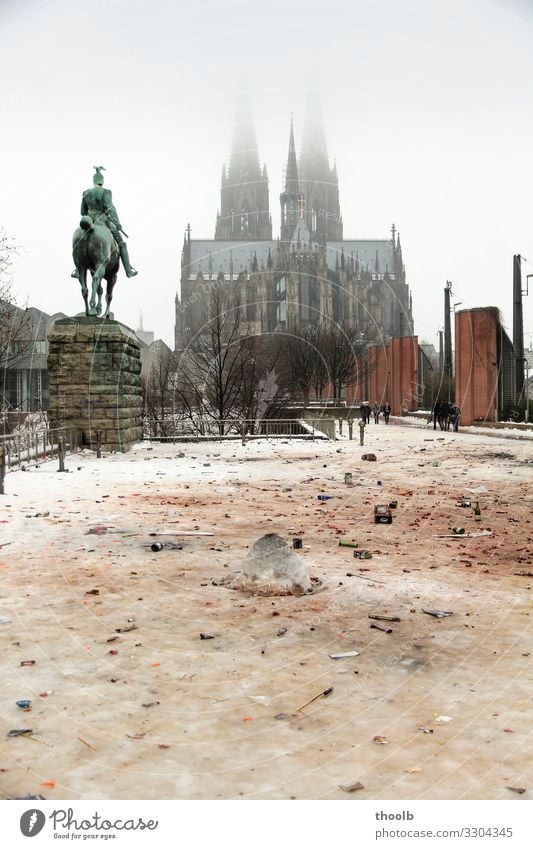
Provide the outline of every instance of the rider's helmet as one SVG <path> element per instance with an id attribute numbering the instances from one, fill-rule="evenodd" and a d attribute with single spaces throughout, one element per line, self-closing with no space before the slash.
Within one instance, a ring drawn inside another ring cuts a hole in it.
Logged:
<path id="1" fill-rule="evenodd" d="M 101 172 L 105 170 L 105 166 L 93 166 L 95 170 L 95 174 L 93 176 L 93 182 L 94 186 L 102 186 L 104 182 L 104 176 Z"/>

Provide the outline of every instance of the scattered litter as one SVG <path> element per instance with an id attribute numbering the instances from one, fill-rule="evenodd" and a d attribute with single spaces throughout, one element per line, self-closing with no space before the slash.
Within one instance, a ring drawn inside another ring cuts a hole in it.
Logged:
<path id="1" fill-rule="evenodd" d="M 427 726 L 419 726 L 418 729 L 424 733 L 429 734 L 433 734 L 435 730 Z"/>
<path id="2" fill-rule="evenodd" d="M 174 536 L 214 536 L 214 532 L 191 531 L 185 530 L 181 530 L 177 529 L 172 531 L 150 532 L 148 536 L 167 536 L 165 535 Z"/>
<path id="3" fill-rule="evenodd" d="M 525 577 L 533 577 L 533 572 L 528 572 L 522 571 L 524 572 L 514 573 L 512 573 L 516 576 Z"/>
<path id="4" fill-rule="evenodd" d="M 15 737 L 29 735 L 33 733 L 33 729 L 11 729 L 7 734 L 8 737 Z"/>
<path id="5" fill-rule="evenodd" d="M 80 737 L 77 739 L 89 748 L 94 751 L 96 751 L 96 748 L 82 738 Z"/>
<path id="6" fill-rule="evenodd" d="M 358 549 L 353 552 L 353 554 L 354 558 L 359 559 L 372 559 L 372 554 L 373 553 L 368 550 L 364 549 Z"/>
<path id="7" fill-rule="evenodd" d="M 163 544 L 159 542 L 153 542 L 150 547 L 153 552 L 161 551 L 163 548 Z"/>
<path id="8" fill-rule="evenodd" d="M 359 656 L 359 652 L 355 650 L 352 651 L 329 654 L 330 659 L 341 659 L 349 657 L 354 657 Z"/>
<path id="9" fill-rule="evenodd" d="M 293 538 L 292 545 L 294 550 L 295 549 L 302 549 L 303 547 L 303 542 L 302 538 Z"/>
<path id="10" fill-rule="evenodd" d="M 446 723 L 452 720 L 453 718 L 454 717 L 443 715 L 439 715 L 435 717 L 435 721 L 441 723 Z"/>
<path id="11" fill-rule="evenodd" d="M 373 737 L 373 741 L 377 744 L 384 745 L 389 743 L 388 739 L 386 737 L 377 735 Z"/>
<path id="12" fill-rule="evenodd" d="M 285 627 L 280 627 L 277 632 L 277 636 L 279 637 L 284 635 L 287 631 L 287 628 Z"/>
<path id="13" fill-rule="evenodd" d="M 117 633 L 125 633 L 137 629 L 137 625 L 135 624 L 129 624 L 131 625 L 123 626 L 125 627 L 115 629 L 116 634 Z"/>
<path id="14" fill-rule="evenodd" d="M 40 693 L 39 692 L 39 697 L 44 698 L 45 698 L 53 694 L 53 691 L 49 690 L 47 690 Z"/>
<path id="15" fill-rule="evenodd" d="M 444 538 L 455 539 L 476 538 L 481 537 L 492 536 L 492 531 L 486 530 L 481 531 L 465 533 L 439 534 L 433 535 L 434 538 Z"/>
<path id="16" fill-rule="evenodd" d="M 479 494 L 488 493 L 489 491 L 487 488 L 482 485 L 480 485 L 474 488 L 466 488 L 468 492 L 475 494 Z"/>
<path id="17" fill-rule="evenodd" d="M 10 800 L 46 800 L 46 797 L 43 796 L 39 794 L 35 795 L 28 795 L 21 797 L 7 797 L 9 801 Z"/>
<path id="18" fill-rule="evenodd" d="M 433 611 L 422 609 L 422 612 L 432 616 L 436 618 L 444 618 L 453 615 L 453 611 L 447 611 L 437 610 Z"/>
<path id="19" fill-rule="evenodd" d="M 364 785 L 358 781 L 347 785 L 339 785 L 339 788 L 345 792 L 352 792 L 364 789 Z"/>
<path id="20" fill-rule="evenodd" d="M 358 548 L 358 544 L 359 543 L 346 540 L 339 539 L 338 544 L 340 546 L 344 547 L 348 547 L 357 549 Z"/>
<path id="21" fill-rule="evenodd" d="M 281 712 L 283 713 L 279 713 L 274 716 L 274 719 L 279 720 L 284 720 L 289 718 L 289 714 L 285 713 Z"/>
<path id="22" fill-rule="evenodd" d="M 86 591 L 85 595 L 94 595 L 96 596 L 100 594 L 100 593 L 99 589 L 93 589 L 89 591 Z"/>
<path id="23" fill-rule="evenodd" d="M 354 573 L 349 572 L 345 574 L 348 577 L 355 577 L 364 579 L 373 582 L 383 584 L 387 583 L 386 582 L 376 579 L 370 576 Z"/>
<path id="24" fill-rule="evenodd" d="M 253 717 L 251 716 L 246 716 L 242 718 L 243 723 L 244 722 L 248 722 L 253 721 Z"/>
<path id="25" fill-rule="evenodd" d="M 317 498 L 320 501 L 325 501 L 330 500 L 334 498 L 334 496 L 324 495 L 318 495 Z"/>
<path id="26" fill-rule="evenodd" d="M 401 621 L 400 617 L 394 616 L 380 615 L 376 614 L 372 614 L 367 617 L 373 620 L 378 620 L 394 622 L 399 622 Z"/>
<path id="27" fill-rule="evenodd" d="M 388 634 L 393 633 L 393 629 L 389 627 L 385 626 L 382 625 L 377 622 L 372 622 L 370 626 L 371 629 L 377 629 L 384 632 Z"/>
<path id="28" fill-rule="evenodd" d="M 160 743 L 158 745 L 159 750 L 160 749 L 169 749 L 170 747 L 168 744 Z"/>
<path id="29" fill-rule="evenodd" d="M 374 523 L 385 523 L 392 524 L 392 513 L 391 508 L 387 505 L 382 504 L 374 506 Z"/>
<path id="30" fill-rule="evenodd" d="M 151 701 L 153 702 L 146 703 L 142 703 L 142 707 L 144 708 L 148 708 L 160 705 L 160 701 Z"/>
<path id="31" fill-rule="evenodd" d="M 207 640 L 214 639 L 215 637 L 215 635 L 207 634 L 209 633 L 200 633 L 200 639 L 203 640 Z"/>
<path id="32" fill-rule="evenodd" d="M 397 500 L 395 499 L 394 499 L 389 502 L 389 507 L 392 509 L 396 509 L 398 504 Z"/>
<path id="33" fill-rule="evenodd" d="M 25 667 L 32 666 L 36 664 L 36 661 L 34 660 L 27 660 L 25 661 L 21 661 L 20 665 L 21 667 Z"/>
<path id="34" fill-rule="evenodd" d="M 409 767 L 411 768 L 406 768 L 404 771 L 409 774 L 422 773 L 422 769 L 419 767 Z"/>
<path id="35" fill-rule="evenodd" d="M 334 689 L 333 687 L 329 687 L 314 697 L 309 700 L 296 710 L 300 711 L 306 707 L 313 702 L 322 697 L 328 696 Z"/>
<path id="36" fill-rule="evenodd" d="M 12 621 L 4 617 L 0 616 L 0 625 L 3 624 L 7 624 L 11 622 Z"/>
<path id="37" fill-rule="evenodd" d="M 507 786 L 506 789 L 521 795 L 525 793 L 526 792 L 526 788 L 519 787 Z"/>
<path id="38" fill-rule="evenodd" d="M 45 787 L 54 788 L 56 787 L 56 782 L 52 780 L 46 780 L 41 782 L 41 786 Z"/>
<path id="39" fill-rule="evenodd" d="M 376 455 L 372 453 L 366 453 L 362 455 L 361 459 L 365 461 L 376 461 L 377 459 Z"/>
<path id="40" fill-rule="evenodd" d="M 16 701 L 16 705 L 21 708 L 25 710 L 31 709 L 31 704 L 32 704 L 31 700 L 23 699 L 24 700 L 20 700 Z"/>

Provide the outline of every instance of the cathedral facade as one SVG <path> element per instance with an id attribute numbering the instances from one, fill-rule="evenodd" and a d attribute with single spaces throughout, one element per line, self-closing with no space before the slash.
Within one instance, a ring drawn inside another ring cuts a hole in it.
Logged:
<path id="1" fill-rule="evenodd" d="M 248 117 L 237 123 L 228 167 L 222 169 L 220 209 L 217 215 L 214 239 L 193 239 L 188 225 L 181 254 L 181 296 L 176 298 L 175 348 L 182 351 L 211 318 L 209 293 L 216 283 L 228 288 L 228 301 L 239 305 L 243 335 L 282 332 L 306 323 L 326 320 L 354 330 L 369 342 L 383 343 L 394 337 L 413 335 L 412 300 L 406 281 L 399 235 L 393 225 L 389 239 L 344 239 L 339 199 L 339 187 L 336 166 L 330 166 L 323 123 L 308 119 L 304 128 L 300 157 L 296 153 L 293 125 L 291 121 L 286 172 L 280 200 L 281 223 L 279 237 L 273 238 L 269 201 L 269 186 L 266 166 L 261 167 L 253 124 Z"/>

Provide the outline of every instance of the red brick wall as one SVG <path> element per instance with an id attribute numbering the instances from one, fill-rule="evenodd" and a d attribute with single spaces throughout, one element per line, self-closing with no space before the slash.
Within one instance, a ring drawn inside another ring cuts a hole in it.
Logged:
<path id="1" fill-rule="evenodd" d="M 368 395 L 367 399 L 372 406 L 376 403 L 380 406 L 391 399 L 389 397 L 390 387 L 390 347 L 376 345 L 368 348 Z"/>
<path id="2" fill-rule="evenodd" d="M 381 406 L 388 401 L 391 406 L 393 415 L 400 415 L 402 409 L 412 411 L 417 409 L 419 398 L 422 399 L 423 391 L 418 384 L 418 369 L 419 355 L 418 336 L 393 338 L 387 346 L 369 346 L 368 351 L 367 378 L 369 393 L 365 393 L 365 382 L 361 380 L 347 390 L 347 399 L 356 398 L 369 401 L 372 406 L 376 403 Z"/>
<path id="3" fill-rule="evenodd" d="M 455 395 L 456 403 L 461 409 L 461 424 L 469 425 L 477 421 L 495 421 L 497 414 L 497 398 L 498 372 L 496 364 L 498 353 L 497 343 L 499 331 L 499 311 L 494 306 L 460 311 L 455 314 Z"/>
<path id="4" fill-rule="evenodd" d="M 413 411 L 417 409 L 419 400 L 422 396 L 422 389 L 418 384 L 418 363 L 419 357 L 418 336 L 402 337 L 393 338 L 390 343 L 391 353 L 391 373 L 390 390 L 391 398 L 389 398 L 393 415 L 400 415 L 402 409 Z"/>

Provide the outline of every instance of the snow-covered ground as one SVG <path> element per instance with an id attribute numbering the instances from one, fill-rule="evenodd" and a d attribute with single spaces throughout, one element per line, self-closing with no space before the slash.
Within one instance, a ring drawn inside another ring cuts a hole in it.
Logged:
<path id="1" fill-rule="evenodd" d="M 58 474 L 56 461 L 6 475 L 6 495 L 0 497 L 0 614 L 2 645 L 0 707 L 4 737 L 0 753 L 0 791 L 5 797 L 41 793 L 48 798 L 347 798 L 338 785 L 361 781 L 357 798 L 512 798 L 507 786 L 531 787 L 530 718 L 531 714 L 532 454 L 530 442 L 381 423 L 367 427 L 364 448 L 353 442 L 261 441 L 136 446 L 129 454 L 97 457 L 89 452 L 67 457 L 68 474 Z M 251 597 L 226 588 L 221 581 L 237 571 L 250 545 L 263 533 L 303 537 L 301 555 L 311 575 L 323 581 L 319 593 L 305 597 Z M 373 524 L 373 506 L 397 499 L 393 525 Z M 390 634 L 371 627 L 373 614 L 399 617 Z M 373 552 L 372 560 L 358 560 L 338 539 L 353 541 Z M 480 501 L 481 521 L 456 503 L 463 493 Z M 452 526 L 487 535 L 450 539 Z M 304 702 L 331 686 L 334 692 L 299 711 Z M 32 728 L 32 738 L 6 736 L 11 729 Z M 360 656 L 332 661 L 330 653 L 355 650 Z M 19 699 L 31 699 L 31 713 L 15 706 Z M 454 612 L 439 620 L 422 609 Z M 161 552 L 150 550 L 155 539 L 166 543 Z M 376 453 L 377 462 L 361 461 L 365 452 Z M 352 471 L 353 487 L 343 484 L 346 471 Z"/>

